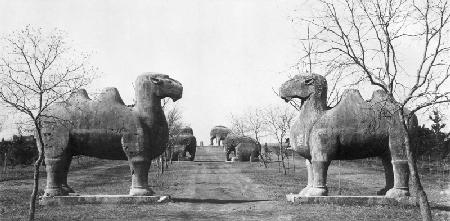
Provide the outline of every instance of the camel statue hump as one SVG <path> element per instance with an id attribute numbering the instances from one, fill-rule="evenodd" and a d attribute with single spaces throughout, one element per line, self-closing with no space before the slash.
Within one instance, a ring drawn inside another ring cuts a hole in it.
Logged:
<path id="1" fill-rule="evenodd" d="M 104 89 L 103 89 L 100 95 L 99 100 L 99 101 L 103 102 L 112 103 L 117 103 L 123 105 L 124 105 L 124 103 L 116 87 L 108 87 Z"/>
<path id="2" fill-rule="evenodd" d="M 347 102 L 354 103 L 352 104 L 364 103 L 366 102 L 362 97 L 359 91 L 360 90 L 354 89 L 346 89 L 343 93 L 341 101 L 342 103 Z"/>
<path id="3" fill-rule="evenodd" d="M 79 89 L 79 90 L 72 92 L 68 99 L 68 102 L 71 103 L 76 103 L 82 101 L 91 100 L 88 95 L 86 90 L 84 89 Z"/>
<path id="4" fill-rule="evenodd" d="M 388 96 L 386 92 L 383 90 L 379 89 L 379 90 L 374 91 L 372 95 L 371 101 L 386 101 L 388 100 Z"/>

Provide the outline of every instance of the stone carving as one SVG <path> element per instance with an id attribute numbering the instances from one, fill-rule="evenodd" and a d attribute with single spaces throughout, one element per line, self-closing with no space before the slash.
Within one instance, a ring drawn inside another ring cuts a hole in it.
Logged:
<path id="1" fill-rule="evenodd" d="M 91 100 L 83 89 L 73 93 L 67 102 L 55 104 L 44 114 L 48 116 L 43 123 L 43 137 L 45 145 L 45 160 L 47 175 L 47 185 L 45 191 L 45 196 L 54 196 L 65 195 L 74 191 L 67 185 L 67 175 L 73 155 L 83 155 L 112 160 L 129 160 L 132 179 L 130 195 L 144 196 L 155 194 L 148 186 L 148 172 L 152 159 L 158 157 L 165 151 L 168 140 L 168 125 L 159 100 L 169 96 L 175 101 L 182 98 L 182 84 L 166 75 L 153 73 L 146 73 L 136 77 L 135 87 L 136 104 L 132 107 L 125 106 L 116 88 L 105 88 L 97 101 Z"/>
<path id="2" fill-rule="evenodd" d="M 379 90 L 374 92 L 370 101 L 364 101 L 358 90 L 348 90 L 344 93 L 340 102 L 333 108 L 327 107 L 327 82 L 323 76 L 315 74 L 310 75 L 298 75 L 284 83 L 280 89 L 280 97 L 287 101 L 293 98 L 300 98 L 302 105 L 299 116 L 290 131 L 290 142 L 295 151 L 305 158 L 308 171 L 308 185 L 299 194 L 306 196 L 316 196 L 327 195 L 328 191 L 326 184 L 327 170 L 331 160 L 348 160 L 372 157 L 380 157 L 384 165 L 386 182 L 386 186 L 377 193 L 385 196 L 390 197 L 399 197 L 409 195 L 408 181 L 409 173 L 406 156 L 403 144 L 406 134 L 401 132 L 401 120 L 399 116 L 399 104 L 390 100 L 384 92 Z M 417 120 L 414 116 L 409 122 L 409 133 L 413 133 L 417 125 Z"/>
<path id="3" fill-rule="evenodd" d="M 213 142 L 215 138 L 216 139 L 217 145 L 220 146 L 220 141 L 223 141 L 230 132 L 231 134 L 231 130 L 224 126 L 216 126 L 211 129 L 210 134 L 211 146 L 213 146 Z"/>
<path id="4" fill-rule="evenodd" d="M 233 134 L 229 134 L 225 139 L 223 143 L 226 150 L 226 158 L 229 162 L 231 159 L 230 155 L 232 151 L 236 157 L 238 161 L 257 161 L 261 151 L 261 146 L 259 142 L 258 142 L 254 139 L 250 137 L 244 136 L 238 136 Z"/>
<path id="5" fill-rule="evenodd" d="M 172 153 L 172 160 L 177 160 L 184 159 L 186 156 L 186 152 L 188 152 L 190 156 L 189 160 L 193 161 L 195 157 L 196 150 L 197 144 L 195 136 L 193 136 L 193 132 L 192 128 L 188 127 L 186 127 L 181 129 L 180 134 L 176 137 L 174 142 L 175 146 Z"/>

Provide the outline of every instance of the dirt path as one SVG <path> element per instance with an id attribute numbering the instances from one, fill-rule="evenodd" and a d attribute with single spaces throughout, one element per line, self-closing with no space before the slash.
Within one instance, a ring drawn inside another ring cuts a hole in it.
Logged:
<path id="1" fill-rule="evenodd" d="M 223 153 L 220 148 L 212 148 L 198 147 L 195 165 L 195 170 L 190 172 L 187 178 L 188 182 L 187 188 L 180 195 L 176 195 L 175 197 L 196 200 L 208 199 L 220 201 L 225 201 L 229 200 L 238 201 L 244 201 L 267 200 L 267 195 L 260 186 L 252 182 L 250 178 L 241 172 L 240 168 L 236 166 L 236 164 L 224 162 L 225 157 L 221 157 Z"/>
<path id="2" fill-rule="evenodd" d="M 241 170 L 238 163 L 228 163 L 223 161 L 225 159 L 222 148 L 210 147 L 198 147 L 195 162 L 182 162 L 195 164 L 194 169 L 189 171 L 189 174 L 184 178 L 187 183 L 184 189 L 171 194 L 174 202 L 169 206 L 165 218 L 185 219 L 206 220 L 217 219 L 222 220 L 226 219 L 251 220 L 260 220 L 267 212 L 272 210 L 274 202 L 269 199 L 267 194 L 260 185 L 256 184 L 244 173 Z"/>

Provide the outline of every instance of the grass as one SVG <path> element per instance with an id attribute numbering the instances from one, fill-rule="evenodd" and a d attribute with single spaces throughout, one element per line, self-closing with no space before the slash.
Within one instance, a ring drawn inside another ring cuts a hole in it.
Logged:
<path id="1" fill-rule="evenodd" d="M 325 204 L 321 205 L 313 204 L 303 204 L 296 209 L 301 208 L 301 212 L 297 214 L 292 210 L 294 220 L 298 219 L 315 220 L 314 216 L 319 220 L 421 220 L 419 208 L 407 206 L 379 206 L 371 207 Z M 256 183 L 260 183 L 270 195 L 274 199 L 278 201 L 285 201 L 286 193 L 298 193 L 307 183 L 307 174 L 305 168 L 298 164 L 295 174 L 291 168 L 287 175 L 278 172 L 278 166 L 275 161 L 266 170 L 263 166 L 257 165 L 248 165 L 242 169 L 242 173 L 247 173 L 250 178 Z M 357 182 L 347 179 L 341 180 L 341 188 L 337 187 L 338 181 L 336 165 L 331 165 L 328 179 L 329 195 L 374 195 L 377 190 L 384 185 L 379 186 L 373 183 L 369 184 L 372 180 L 366 180 L 366 182 Z M 432 212 L 435 220 L 450 220 L 450 207 L 432 203 Z M 364 175 L 368 175 L 378 180 L 382 178 L 381 182 L 374 182 L 384 184 L 384 176 L 380 170 L 371 167 L 361 170 L 360 174 L 351 174 L 356 176 Z M 355 168 L 354 162 L 348 162 L 341 166 L 345 172 L 350 168 Z M 291 210 L 292 205 L 288 203 L 281 209 L 290 215 L 289 210 Z M 430 186 L 430 178 L 424 182 Z M 438 201 L 440 199 L 432 199 Z"/>
<path id="2" fill-rule="evenodd" d="M 33 179 L 34 165 L 17 165 L 15 166 L 8 166 L 4 174 L 4 168 L 1 168 L 0 175 L 0 182 L 4 181 L 13 180 Z M 75 170 L 79 170 L 89 168 L 98 165 L 104 164 L 108 160 L 103 160 L 95 158 L 89 157 L 82 156 L 78 157 L 74 157 L 74 158 L 71 164 L 71 171 Z M 40 174 L 45 174 L 45 165 L 40 166 Z"/>
<path id="3" fill-rule="evenodd" d="M 297 160 L 295 174 L 291 168 L 286 176 L 278 172 L 277 163 L 272 163 L 267 169 L 259 163 L 227 163 L 231 168 L 248 177 L 252 184 L 256 184 L 267 193 L 267 201 L 253 202 L 247 201 L 228 203 L 212 200 L 208 201 L 196 200 L 195 198 L 180 200 L 171 203 L 155 205 L 84 205 L 51 207 L 37 206 L 37 220 L 96 220 L 100 219 L 113 220 L 224 220 L 364 220 L 420 220 L 420 214 L 418 208 L 379 206 L 372 207 L 358 206 L 347 206 L 328 204 L 307 204 L 297 205 L 286 202 L 285 197 L 287 193 L 300 191 L 306 184 L 306 172 L 303 165 L 303 161 Z M 69 177 L 69 182 L 76 191 L 83 194 L 124 194 L 128 193 L 131 178 L 127 161 L 96 161 L 80 165 L 74 164 Z M 204 162 L 174 162 L 164 174 L 158 174 L 158 169 L 152 166 L 149 176 L 149 183 L 155 192 L 159 194 L 169 194 L 175 198 L 181 196 L 194 185 L 205 180 L 196 180 L 194 173 Z M 0 182 L 0 220 L 23 220 L 27 218 L 28 202 L 31 191 L 32 181 L 26 175 L 23 179 L 17 179 Z M 346 177 L 340 179 L 340 193 L 352 195 L 371 195 L 384 185 L 384 176 L 378 168 L 371 167 L 363 168 L 350 162 L 341 164 L 341 176 Z M 339 171 L 335 164 L 330 168 L 329 179 L 330 194 L 335 195 L 339 194 Z M 450 208 L 433 206 L 434 220 L 448 220 Z M 40 190 L 43 190 L 45 179 L 41 179 Z M 434 183 L 425 179 L 426 184 Z M 227 184 L 216 184 L 220 187 Z M 214 174 L 219 171 L 210 171 Z M 214 180 L 209 183 L 214 185 Z"/>

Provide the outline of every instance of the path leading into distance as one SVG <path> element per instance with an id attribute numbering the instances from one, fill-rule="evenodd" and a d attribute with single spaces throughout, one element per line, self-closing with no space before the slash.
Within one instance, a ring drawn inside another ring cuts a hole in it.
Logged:
<path id="1" fill-rule="evenodd" d="M 229 201 L 233 202 L 248 201 L 257 201 L 268 200 L 266 192 L 257 184 L 253 183 L 251 179 L 236 166 L 232 162 L 224 162 L 225 156 L 221 147 L 197 147 L 197 152 L 195 160 L 196 165 L 195 170 L 190 171 L 187 180 L 189 184 L 187 189 L 181 195 L 173 196 L 179 198 L 191 199 L 192 201 L 219 202 L 224 202 Z"/>

